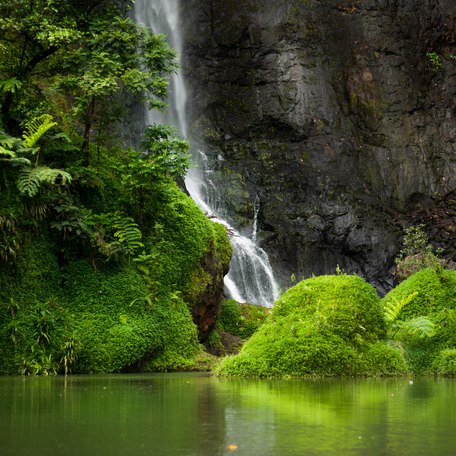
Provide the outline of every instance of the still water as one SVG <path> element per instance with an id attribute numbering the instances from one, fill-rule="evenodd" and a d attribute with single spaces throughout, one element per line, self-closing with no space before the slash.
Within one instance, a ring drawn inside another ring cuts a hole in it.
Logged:
<path id="1" fill-rule="evenodd" d="M 440 456 L 456 455 L 456 380 L 440 378 L 395 379 L 244 381 L 212 378 L 201 374 L 166 374 L 162 375 L 136 375 L 0 378 L 0 455 L 5 456 L 49 455 L 100 456 L 130 455 L 173 456 L 211 456 L 224 455 L 248 456 L 331 455 Z"/>

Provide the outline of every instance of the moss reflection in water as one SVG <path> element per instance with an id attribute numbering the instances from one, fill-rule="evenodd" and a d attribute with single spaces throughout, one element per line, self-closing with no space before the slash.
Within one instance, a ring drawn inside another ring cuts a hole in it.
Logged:
<path id="1" fill-rule="evenodd" d="M 47 454 L 70 455 L 95 455 L 214 456 L 226 454 L 280 456 L 303 455 L 386 455 L 391 456 L 450 455 L 456 447 L 456 438 L 453 433 L 456 423 L 456 406 L 455 383 L 450 379 L 416 378 L 411 383 L 406 379 L 349 379 L 258 381 L 234 380 L 191 374 L 167 374 L 163 375 L 133 375 L 42 378 L 0 378 L 0 444 L 2 456 Z"/>

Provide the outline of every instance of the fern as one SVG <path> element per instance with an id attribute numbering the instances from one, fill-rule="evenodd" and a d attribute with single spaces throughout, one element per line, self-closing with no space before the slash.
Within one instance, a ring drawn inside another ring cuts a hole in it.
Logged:
<path id="1" fill-rule="evenodd" d="M 53 121 L 53 117 L 49 114 L 45 114 L 34 118 L 26 124 L 25 131 L 23 135 L 23 142 L 26 148 L 33 148 L 39 139 L 50 129 L 57 125 L 57 123 Z"/>
<path id="2" fill-rule="evenodd" d="M 9 79 L 1 81 L 0 82 L 0 90 L 7 93 L 11 93 L 13 94 L 17 92 L 21 87 L 22 86 L 22 82 L 14 77 Z"/>
<path id="3" fill-rule="evenodd" d="M 14 151 L 6 149 L 0 145 L 0 158 L 5 159 L 9 159 L 13 158 L 17 155 L 16 154 Z"/>
<path id="4" fill-rule="evenodd" d="M 388 323 L 392 323 L 396 321 L 402 309 L 415 298 L 418 294 L 418 292 L 414 292 L 409 295 L 399 300 L 395 298 L 391 301 L 387 302 L 384 307 L 384 313 L 385 319 Z"/>
<path id="5" fill-rule="evenodd" d="M 404 333 L 413 337 L 417 337 L 421 339 L 432 337 L 435 333 L 435 325 L 428 317 L 420 316 L 415 318 L 408 320 L 402 323 L 398 329 Z"/>
<path id="6" fill-rule="evenodd" d="M 35 196 L 44 182 L 53 185 L 59 183 L 63 185 L 71 182 L 71 175 L 63 170 L 49 168 L 44 166 L 40 166 L 35 168 L 25 167 L 20 171 L 17 186 L 21 194 L 25 194 L 31 197 Z"/>
<path id="7" fill-rule="evenodd" d="M 113 227 L 116 231 L 114 232 L 114 236 L 117 240 L 121 246 L 124 251 L 128 254 L 132 254 L 135 250 L 145 246 L 141 243 L 142 234 L 138 226 L 134 221 L 134 220 L 128 217 L 122 217 L 117 215 L 113 223 Z"/>

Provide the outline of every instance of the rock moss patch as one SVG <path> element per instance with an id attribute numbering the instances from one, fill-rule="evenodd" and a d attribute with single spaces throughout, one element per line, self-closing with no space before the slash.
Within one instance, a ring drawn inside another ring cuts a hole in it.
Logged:
<path id="1" fill-rule="evenodd" d="M 357 276 L 340 275 L 338 276 L 323 276 L 305 280 L 287 291 L 276 303 L 271 314 L 265 322 L 244 346 L 239 354 L 233 357 L 229 357 L 221 364 L 218 373 L 225 375 L 250 376 L 285 376 L 391 374 L 397 374 L 408 370 L 400 347 L 385 343 L 386 329 L 382 306 L 374 288 Z"/>

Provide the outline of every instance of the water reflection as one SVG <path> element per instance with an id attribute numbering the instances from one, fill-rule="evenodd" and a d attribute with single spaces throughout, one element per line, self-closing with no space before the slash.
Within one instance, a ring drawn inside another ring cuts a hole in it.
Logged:
<path id="1" fill-rule="evenodd" d="M 32 378 L 0 378 L 0 447 L 2 455 L 22 456 L 44 454 L 89 456 L 94 455 L 214 456 L 227 454 L 273 456 L 306 455 L 383 455 L 387 456 L 452 455 L 456 447 L 456 409 L 455 382 L 450 379 L 418 378 L 411 384 L 405 379 L 386 379 L 279 381 L 243 381 L 213 378 L 196 374 L 172 375 L 136 375 Z"/>

